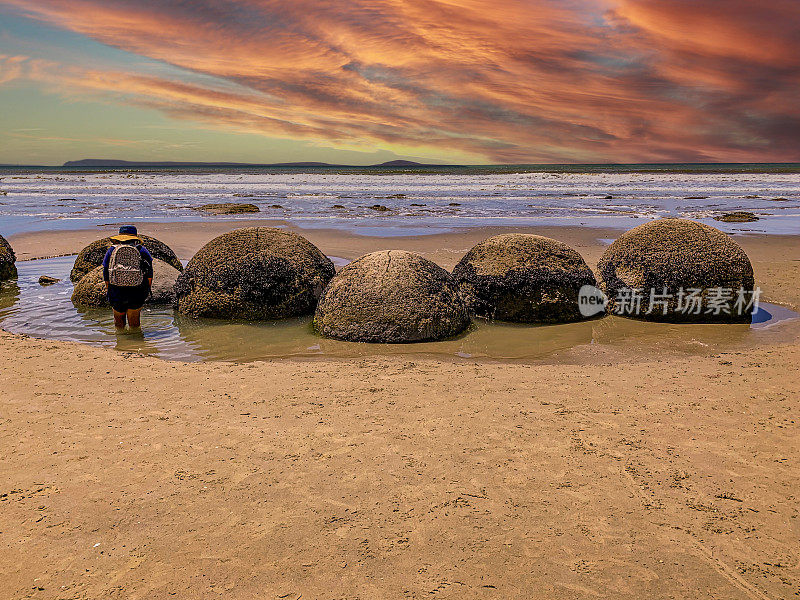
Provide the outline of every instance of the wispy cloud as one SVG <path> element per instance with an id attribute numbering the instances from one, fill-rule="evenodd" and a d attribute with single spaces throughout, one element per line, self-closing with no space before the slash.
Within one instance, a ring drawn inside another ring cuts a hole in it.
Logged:
<path id="1" fill-rule="evenodd" d="M 497 162 L 579 161 L 695 161 L 800 160 L 800 115 L 795 103 L 800 91 L 800 5 L 794 0 L 704 0 L 351 0 L 347 3 L 298 0 L 157 1 L 153 0 L 0 0 L 26 15 L 87 36 L 108 45 L 210 77 L 202 83 L 190 76 L 179 80 L 150 74 L 96 69 L 0 55 L 0 83 L 27 77 L 64 94 L 90 94 L 157 109 L 172 116 L 227 128 L 347 146 L 376 145 L 455 152 Z"/>

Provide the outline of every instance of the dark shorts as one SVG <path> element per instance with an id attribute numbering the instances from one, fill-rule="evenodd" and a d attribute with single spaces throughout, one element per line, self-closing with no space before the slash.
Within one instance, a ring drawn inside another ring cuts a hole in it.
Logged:
<path id="1" fill-rule="evenodd" d="M 150 286 L 142 286 L 133 288 L 121 287 L 109 285 L 108 292 L 108 299 L 114 311 L 119 313 L 123 313 L 129 310 L 138 310 L 142 308 L 150 293 Z"/>

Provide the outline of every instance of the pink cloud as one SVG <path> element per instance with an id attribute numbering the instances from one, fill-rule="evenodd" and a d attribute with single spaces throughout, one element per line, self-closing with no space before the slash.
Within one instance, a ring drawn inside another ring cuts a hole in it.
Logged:
<path id="1" fill-rule="evenodd" d="M 800 6 L 793 0 L 772 0 L 755 5 L 748 0 L 569 0 L 352 0 L 346 4 L 315 1 L 242 0 L 186 2 L 71 0 L 0 0 L 28 15 L 122 49 L 216 78 L 221 85 L 191 83 L 140 74 L 83 70 L 78 67 L 20 70 L 20 66 L 0 56 L 0 81 L 26 76 L 77 93 L 101 94 L 217 126 L 348 145 L 391 145 L 463 153 L 494 162 L 593 161 L 800 161 L 800 116 L 796 107 L 800 70 L 796 49 L 800 34 Z"/>

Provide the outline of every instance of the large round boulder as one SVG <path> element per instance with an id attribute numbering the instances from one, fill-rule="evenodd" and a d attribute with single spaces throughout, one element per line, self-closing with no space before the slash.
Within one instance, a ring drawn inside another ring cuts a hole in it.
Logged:
<path id="1" fill-rule="evenodd" d="M 664 218 L 641 225 L 625 233 L 610 245 L 599 261 L 598 268 L 602 289 L 609 298 L 608 311 L 640 319 L 669 322 L 750 322 L 753 306 L 747 306 L 753 299 L 754 281 L 753 268 L 744 250 L 726 234 L 710 226 L 683 219 Z"/>
<path id="2" fill-rule="evenodd" d="M 314 316 L 314 326 L 317 332 L 324 336 L 347 341 L 400 343 L 439 340 L 457 335 L 467 327 L 470 320 L 451 275 L 436 264 L 413 252 L 392 250 L 376 252 L 363 256 L 342 268 L 324 291 Z"/>
<path id="3" fill-rule="evenodd" d="M 468 309 L 475 315 L 504 321 L 528 323 L 557 323 L 577 321 L 584 318 L 579 309 L 578 297 L 580 289 L 585 285 L 596 286 L 594 274 L 579 253 L 566 244 L 546 237 L 528 234 L 505 234 L 491 237 L 473 247 L 456 266 L 453 273 Z"/>
<path id="4" fill-rule="evenodd" d="M 80 281 L 84 276 L 98 266 L 102 265 L 103 260 L 107 251 L 114 243 L 110 236 L 89 244 L 78 254 L 71 272 L 70 278 L 73 283 Z M 148 236 L 139 234 L 138 237 L 142 240 L 142 244 L 150 253 L 154 259 L 159 259 L 169 264 L 179 271 L 183 271 L 183 266 L 172 249 L 161 241 Z"/>
<path id="5" fill-rule="evenodd" d="M 0 281 L 10 279 L 17 276 L 17 270 L 15 264 L 16 256 L 11 246 L 6 239 L 0 236 Z"/>
<path id="6" fill-rule="evenodd" d="M 103 275 L 103 267 L 99 266 L 91 271 L 75 284 L 71 299 L 74 304 L 87 307 L 109 307 Z M 181 273 L 171 265 L 159 259 L 153 259 L 153 281 L 150 295 L 145 304 L 174 304 L 176 298 L 174 288 L 177 278 Z"/>
<path id="7" fill-rule="evenodd" d="M 313 312 L 320 294 L 335 272 L 334 265 L 319 249 L 304 238 L 284 230 L 262 227 L 235 230 L 217 237 L 203 247 L 190 261 L 176 283 L 177 305 L 179 312 L 188 316 L 253 320 L 268 320 L 304 315 Z"/>

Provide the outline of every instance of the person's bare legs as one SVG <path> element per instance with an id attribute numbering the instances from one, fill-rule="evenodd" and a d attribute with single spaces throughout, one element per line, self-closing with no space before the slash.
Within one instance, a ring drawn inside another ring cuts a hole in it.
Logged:
<path id="1" fill-rule="evenodd" d="M 127 312 L 127 317 L 128 323 L 131 328 L 136 329 L 140 327 L 140 319 L 141 309 L 129 309 Z"/>
<path id="2" fill-rule="evenodd" d="M 118 329 L 124 329 L 126 325 L 126 316 L 127 316 L 125 312 L 118 312 L 115 310 L 113 310 L 114 319 L 115 327 Z M 130 313 L 130 311 L 127 312 Z"/>

